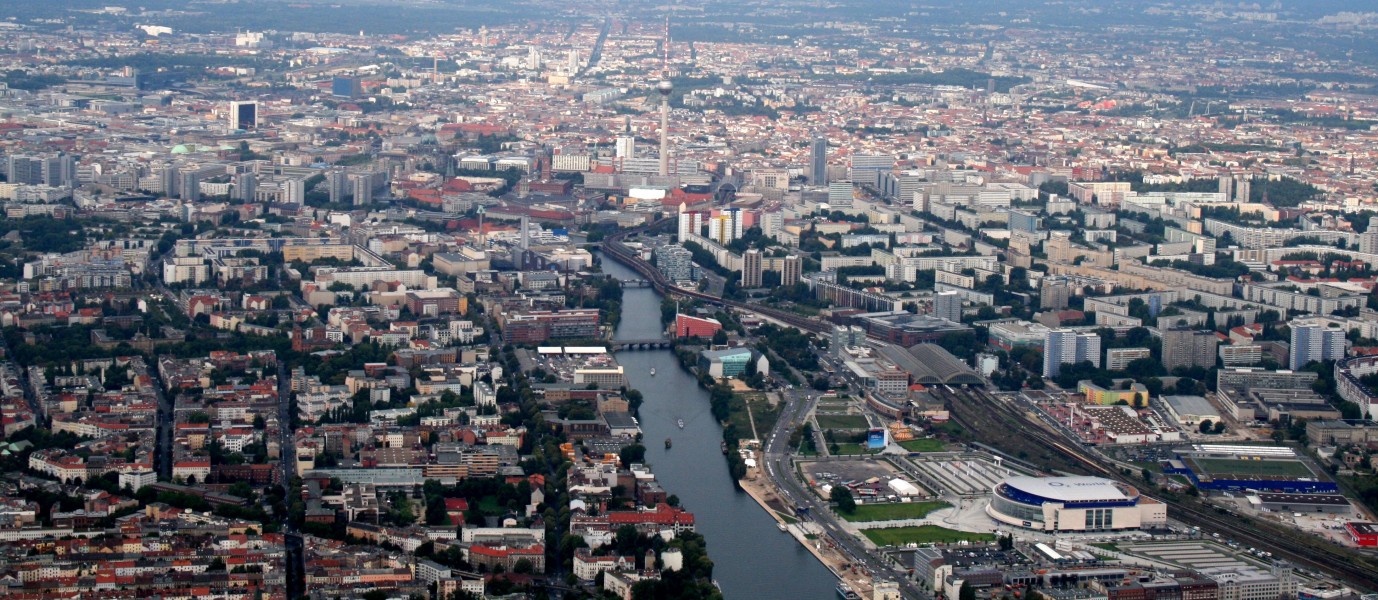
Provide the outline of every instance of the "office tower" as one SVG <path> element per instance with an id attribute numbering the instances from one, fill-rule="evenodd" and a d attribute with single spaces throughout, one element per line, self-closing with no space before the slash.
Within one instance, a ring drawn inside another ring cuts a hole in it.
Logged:
<path id="1" fill-rule="evenodd" d="M 527 69 L 536 70 L 540 68 L 542 63 L 540 50 L 535 46 L 531 46 L 528 48 Z"/>
<path id="2" fill-rule="evenodd" d="M 1057 329 L 1048 332 L 1044 339 L 1044 359 L 1043 376 L 1051 378 L 1059 375 L 1062 365 L 1089 361 L 1095 366 L 1100 367 L 1101 339 L 1094 333 L 1081 333 L 1067 329 Z"/>
<path id="3" fill-rule="evenodd" d="M 53 187 L 71 187 L 76 179 L 76 162 L 74 156 L 62 153 L 52 156 L 41 159 L 41 172 L 42 184 Z"/>
<path id="4" fill-rule="evenodd" d="M 255 101 L 234 101 L 230 103 L 230 130 L 252 130 L 257 128 L 259 103 Z"/>
<path id="5" fill-rule="evenodd" d="M 567 73 L 572 75 L 577 74 L 580 69 L 580 53 L 578 49 L 572 49 L 568 51 L 566 59 L 567 63 L 566 67 Z"/>
<path id="6" fill-rule="evenodd" d="M 1230 200 L 1233 188 L 1233 178 L 1223 175 L 1218 178 L 1218 193 L 1223 195 L 1224 199 Z"/>
<path id="7" fill-rule="evenodd" d="M 1044 310 L 1061 310 L 1067 308 L 1072 294 L 1072 287 L 1069 282 L 1064 279 L 1045 277 L 1040 283 L 1040 308 Z"/>
<path id="8" fill-rule="evenodd" d="M 811 144 L 811 175 L 813 185 L 820 186 L 827 185 L 827 162 L 828 142 L 825 136 L 819 134 L 814 137 Z"/>
<path id="9" fill-rule="evenodd" d="M 38 185 L 43 183 L 43 160 L 37 157 L 21 155 L 13 155 L 8 157 L 7 172 L 8 183 Z"/>
<path id="10" fill-rule="evenodd" d="M 953 291 L 938 292 L 933 297 L 933 307 L 932 316 L 942 318 L 955 323 L 960 323 L 962 309 L 963 299 L 960 293 Z"/>
<path id="11" fill-rule="evenodd" d="M 802 262 L 799 256 L 795 255 L 791 255 L 784 258 L 782 267 L 781 284 L 785 286 L 797 285 L 801 281 L 802 267 Z"/>
<path id="12" fill-rule="evenodd" d="M 1291 338 L 1289 368 L 1297 371 L 1312 361 L 1338 360 L 1344 357 L 1345 345 L 1345 334 L 1344 329 L 1334 324 L 1305 323 L 1291 326 Z"/>
<path id="13" fill-rule="evenodd" d="M 878 186 L 883 174 L 891 172 L 895 163 L 895 157 L 891 155 L 870 155 L 858 154 L 852 156 L 850 178 L 855 182 Z"/>
<path id="14" fill-rule="evenodd" d="M 1219 341 L 1213 331 L 1194 330 L 1187 328 L 1178 328 L 1162 330 L 1162 349 L 1161 362 L 1166 369 L 1170 370 L 1180 366 L 1190 367 L 1195 366 L 1206 368 L 1214 367 L 1216 360 L 1216 353 Z"/>
<path id="15" fill-rule="evenodd" d="M 285 204 L 294 205 L 299 205 L 304 204 L 305 194 L 305 180 L 301 178 L 293 178 L 283 182 L 283 196 L 282 200 Z"/>
<path id="16" fill-rule="evenodd" d="M 829 349 L 834 356 L 841 355 L 846 347 L 855 347 L 864 346 L 866 342 L 866 336 L 865 329 L 855 326 L 834 326 Z"/>
<path id="17" fill-rule="evenodd" d="M 752 248 L 743 253 L 743 264 L 741 280 L 741 287 L 748 289 L 759 288 L 762 284 L 763 268 L 761 250 Z"/>
<path id="18" fill-rule="evenodd" d="M 241 173 L 234 176 L 234 191 L 233 198 L 245 202 L 254 202 L 257 191 L 257 175 L 253 173 Z"/>
<path id="19" fill-rule="evenodd" d="M 338 76 L 333 78 L 332 83 L 332 96 L 348 98 L 357 98 L 363 95 L 362 88 L 362 83 L 360 79 L 356 77 L 344 77 Z"/>

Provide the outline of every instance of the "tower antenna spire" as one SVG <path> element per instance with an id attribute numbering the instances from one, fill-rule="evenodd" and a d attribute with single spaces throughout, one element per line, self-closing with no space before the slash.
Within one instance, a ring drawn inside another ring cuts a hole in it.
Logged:
<path id="1" fill-rule="evenodd" d="M 673 90 L 668 64 L 670 39 L 669 34 L 669 15 L 667 14 L 665 22 L 664 39 L 664 49 L 662 71 L 662 78 L 656 85 L 656 90 L 661 97 L 660 116 L 660 152 L 658 173 L 662 178 L 669 175 L 669 151 L 668 138 L 669 116 L 669 98 Z"/>

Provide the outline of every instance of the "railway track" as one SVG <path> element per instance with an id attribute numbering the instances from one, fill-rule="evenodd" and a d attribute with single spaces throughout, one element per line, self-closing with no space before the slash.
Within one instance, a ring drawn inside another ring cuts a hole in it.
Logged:
<path id="1" fill-rule="evenodd" d="M 1213 508 L 1203 508 L 1198 501 L 1164 500 L 1172 508 L 1178 521 L 1239 540 L 1317 572 L 1329 574 L 1362 589 L 1378 589 L 1378 566 L 1371 557 L 1338 548 L 1312 536 L 1284 530 L 1271 524 L 1244 520 L 1234 515 L 1222 515 Z M 978 430 L 967 409 L 980 411 L 982 416 L 996 419 L 1002 431 L 1018 435 L 1064 459 L 1078 470 L 1112 479 L 1137 488 L 1141 483 L 1087 455 L 1084 449 L 1002 404 L 983 391 L 966 389 L 948 390 L 933 388 L 949 405 L 955 422 L 972 431 Z M 623 239 L 664 226 L 670 219 L 662 219 L 648 225 L 605 237 L 603 248 L 607 254 L 637 271 L 662 294 L 682 296 L 760 314 L 814 334 L 827 334 L 828 325 L 793 313 L 731 300 L 676 286 L 624 245 Z"/>
<path id="2" fill-rule="evenodd" d="M 630 251 L 622 241 L 627 238 L 658 228 L 669 222 L 669 219 L 662 219 L 645 226 L 613 234 L 604 239 L 603 248 L 605 253 L 635 270 L 662 294 L 697 299 L 720 305 L 760 314 L 802 330 L 818 334 L 826 334 L 829 328 L 826 324 L 787 311 L 731 300 L 689 289 L 676 286 L 665 278 L 659 271 Z"/>
<path id="3" fill-rule="evenodd" d="M 1378 587 L 1378 568 L 1371 557 L 1343 549 L 1310 535 L 1284 529 L 1270 523 L 1244 519 L 1231 513 L 1222 514 L 1215 508 L 1202 505 L 1199 500 L 1161 499 L 1172 508 L 1173 517 L 1180 522 L 1229 537 L 1251 546 L 1270 551 L 1275 556 L 1317 572 L 1329 574 L 1360 589 Z M 1143 483 L 1126 476 L 1116 468 L 1108 467 L 1062 436 L 1049 431 L 1040 423 L 1032 422 L 981 390 L 935 388 L 949 405 L 955 422 L 970 430 L 977 430 L 971 412 L 995 418 L 1008 431 L 1016 431 L 1023 437 L 1077 463 L 1083 471 L 1137 487 Z"/>

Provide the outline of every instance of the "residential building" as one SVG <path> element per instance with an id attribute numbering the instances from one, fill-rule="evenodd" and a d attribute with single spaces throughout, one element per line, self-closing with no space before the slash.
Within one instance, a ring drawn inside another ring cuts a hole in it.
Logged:
<path id="1" fill-rule="evenodd" d="M 1125 369 L 1129 363 L 1139 359 L 1151 358 L 1151 352 L 1149 348 L 1114 348 L 1106 350 L 1106 361 L 1105 368 L 1113 371 Z"/>
<path id="2" fill-rule="evenodd" d="M 1313 361 L 1339 360 L 1344 358 L 1345 344 L 1345 331 L 1335 323 L 1308 323 L 1306 324 L 1294 324 L 1291 329 L 1291 340 L 1289 354 L 1289 369 L 1298 370 Z"/>
<path id="3" fill-rule="evenodd" d="M 1062 365 L 1088 361 L 1095 366 L 1100 367 L 1101 341 L 1096 333 L 1083 333 L 1067 329 L 1049 330 L 1044 339 L 1044 360 L 1043 377 L 1056 377 L 1060 372 Z"/>
<path id="4" fill-rule="evenodd" d="M 1181 328 L 1179 329 L 1169 329 L 1162 331 L 1162 363 L 1166 369 L 1171 370 L 1180 366 L 1187 367 L 1199 366 L 1205 368 L 1209 368 L 1215 365 L 1219 339 L 1213 331 L 1205 331 Z"/>
<path id="5" fill-rule="evenodd" d="M 933 308 L 932 313 L 933 316 L 957 323 L 961 323 L 963 299 L 962 295 L 954 291 L 945 291 L 934 294 L 932 304 Z"/>
<path id="6" fill-rule="evenodd" d="M 763 274 L 762 265 L 762 255 L 760 250 L 755 248 L 745 251 L 742 256 L 743 264 L 741 279 L 741 287 L 749 289 L 757 288 L 761 287 Z"/>
<path id="7" fill-rule="evenodd" d="M 782 263 L 781 282 L 781 286 L 791 286 L 800 283 L 802 272 L 802 259 L 797 255 L 789 255 L 784 258 Z"/>

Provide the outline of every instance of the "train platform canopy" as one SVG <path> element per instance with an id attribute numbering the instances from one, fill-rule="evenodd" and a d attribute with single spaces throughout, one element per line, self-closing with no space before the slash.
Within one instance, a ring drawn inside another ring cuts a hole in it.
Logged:
<path id="1" fill-rule="evenodd" d="M 924 343 L 912 346 L 907 349 L 895 346 L 881 346 L 881 352 L 898 366 L 912 375 L 913 382 L 926 385 L 978 385 L 984 383 L 979 375 L 962 361 L 943 348 L 935 344 Z"/>

